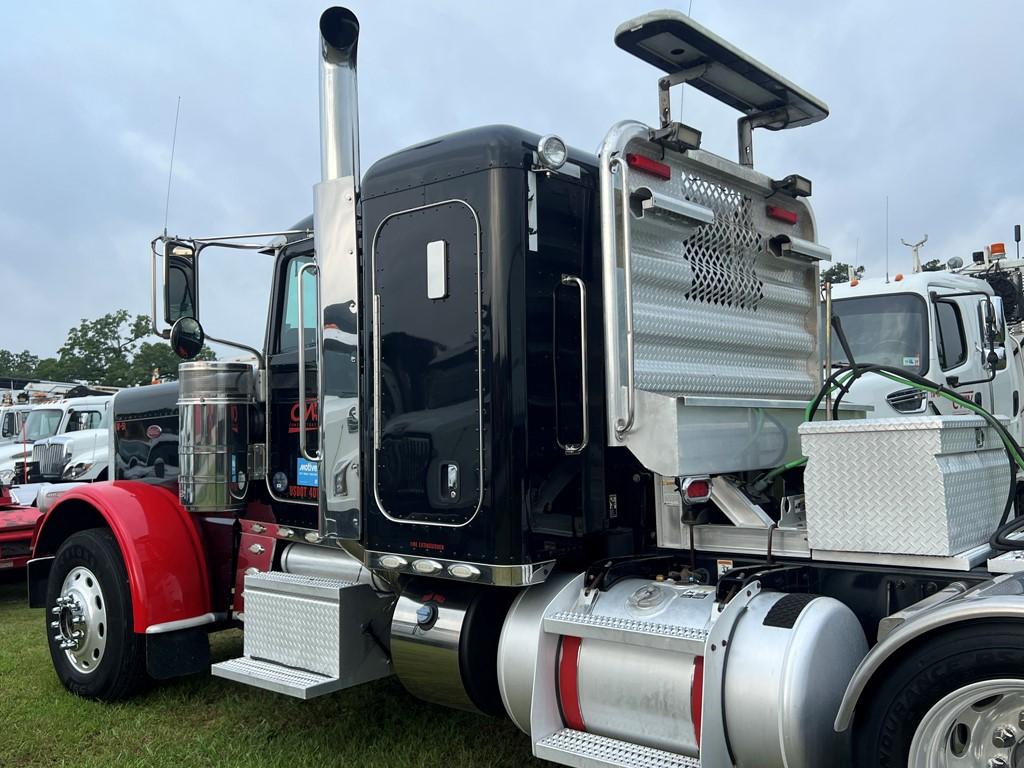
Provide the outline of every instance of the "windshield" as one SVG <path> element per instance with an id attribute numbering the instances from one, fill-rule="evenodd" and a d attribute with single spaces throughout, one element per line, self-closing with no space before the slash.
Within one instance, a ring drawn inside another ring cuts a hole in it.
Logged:
<path id="1" fill-rule="evenodd" d="M 59 409 L 42 409 L 31 411 L 26 421 L 25 430 L 25 440 L 34 441 L 50 437 L 56 434 L 62 419 L 63 411 Z"/>
<path id="2" fill-rule="evenodd" d="M 922 375 L 928 373 L 928 347 L 927 307 L 923 298 L 912 293 L 839 299 L 833 302 L 833 314 L 839 316 L 841 326 L 856 363 L 873 363 L 898 367 Z M 834 365 L 849 363 L 834 328 L 832 338 L 832 359 Z"/>

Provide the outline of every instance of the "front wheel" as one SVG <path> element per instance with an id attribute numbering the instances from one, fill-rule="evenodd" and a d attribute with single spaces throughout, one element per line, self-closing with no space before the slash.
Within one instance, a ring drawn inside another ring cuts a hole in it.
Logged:
<path id="1" fill-rule="evenodd" d="M 126 698 L 139 689 L 146 679 L 144 638 L 134 633 L 130 590 L 127 574 L 117 542 L 109 530 L 98 528 L 78 532 L 69 537 L 58 550 L 51 568 L 47 589 L 47 636 L 51 658 L 57 675 L 64 687 L 76 695 L 107 701 Z"/>
<path id="2" fill-rule="evenodd" d="M 867 768 L 1024 768 L 1024 627 L 1008 623 L 981 622 L 954 628 L 924 642 L 885 676 L 882 683 L 859 706 L 854 728 L 855 766 Z"/>

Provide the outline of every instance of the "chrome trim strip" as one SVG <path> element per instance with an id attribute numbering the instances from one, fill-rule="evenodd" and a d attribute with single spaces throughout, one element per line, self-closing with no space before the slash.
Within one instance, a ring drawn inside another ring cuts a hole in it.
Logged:
<path id="1" fill-rule="evenodd" d="M 435 578 L 443 578 L 451 581 L 481 583 L 497 586 L 520 587 L 543 583 L 554 570 L 556 560 L 514 565 L 498 565 L 458 560 L 444 559 L 425 553 L 422 556 L 373 551 L 366 551 L 364 555 L 364 564 L 372 570 L 380 570 L 420 576 L 425 575 L 415 570 L 413 566 L 417 561 L 428 560 L 443 566 L 438 572 L 430 575 Z M 480 572 L 471 578 L 458 578 L 450 575 L 450 567 L 459 565 L 468 566 Z M 380 564 L 381 559 L 389 557 L 404 560 L 405 564 L 395 568 L 388 568 Z"/>
<path id="2" fill-rule="evenodd" d="M 301 456 L 310 461 L 319 462 L 322 454 L 318 446 L 316 455 L 311 455 L 307 448 L 306 423 L 306 407 L 307 409 L 304 328 L 304 300 L 303 279 L 306 272 L 318 274 L 319 270 L 315 262 L 310 261 L 302 265 L 297 272 L 297 310 L 299 316 L 297 322 L 297 341 L 299 408 L 299 448 Z M 321 367 L 319 343 L 316 347 L 317 371 Z M 320 310 L 318 306 L 316 310 L 317 326 L 319 327 Z"/>
<path id="3" fill-rule="evenodd" d="M 154 624 L 146 628 L 145 635 L 158 634 L 207 625 L 215 622 L 218 619 L 214 613 L 204 613 L 206 614 L 190 618 Z"/>
<path id="4" fill-rule="evenodd" d="M 373 488 L 375 501 L 379 510 L 389 521 L 404 524 L 457 528 L 466 526 L 474 520 L 482 506 L 484 495 L 483 357 L 482 332 L 482 263 L 480 218 L 474 208 L 464 199 L 449 199 L 391 213 L 382 219 L 375 230 L 371 244 L 370 274 L 374 317 L 373 322 L 374 387 L 373 400 L 374 450 Z M 381 387 L 380 296 L 378 292 L 376 275 L 377 271 L 376 259 L 378 239 L 384 226 L 392 219 L 404 215 L 452 204 L 464 205 L 473 216 L 476 232 L 475 242 L 477 266 L 476 284 L 477 292 L 477 324 L 478 428 L 479 484 L 477 505 L 472 515 L 462 523 L 452 523 L 406 520 L 394 517 L 385 508 L 379 494 L 379 462 L 378 457 L 381 441 Z"/>

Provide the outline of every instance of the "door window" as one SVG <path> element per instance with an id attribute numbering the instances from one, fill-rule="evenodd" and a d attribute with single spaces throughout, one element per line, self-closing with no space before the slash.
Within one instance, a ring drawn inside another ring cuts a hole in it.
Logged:
<path id="1" fill-rule="evenodd" d="M 937 301 L 935 305 L 938 342 L 938 353 L 940 364 L 943 370 L 949 370 L 963 364 L 967 356 L 967 348 L 961 313 L 956 303 L 949 301 Z"/>
<path id="2" fill-rule="evenodd" d="M 74 410 L 71 413 L 66 431 L 70 432 L 88 429 L 96 429 L 102 426 L 103 417 L 101 412 L 93 410 L 84 410 L 80 411 Z"/>
<path id="3" fill-rule="evenodd" d="M 289 263 L 286 273 L 282 322 L 278 342 L 278 352 L 296 351 L 298 344 L 298 332 L 300 320 L 300 312 L 298 292 L 300 268 L 311 261 L 311 257 L 296 257 Z M 306 347 L 316 343 L 316 277 L 310 270 L 302 274 L 303 303 L 301 320 Z"/>

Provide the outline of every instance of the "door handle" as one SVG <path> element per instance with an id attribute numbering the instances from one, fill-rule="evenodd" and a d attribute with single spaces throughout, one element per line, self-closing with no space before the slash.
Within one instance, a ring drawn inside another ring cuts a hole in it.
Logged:
<path id="1" fill-rule="evenodd" d="M 586 285 L 580 277 L 572 275 L 563 274 L 559 283 L 564 286 L 575 286 L 579 292 L 580 324 L 581 385 L 582 435 L 579 443 L 563 443 L 560 439 L 559 435 L 558 412 L 557 359 L 553 359 L 555 374 L 555 430 L 556 442 L 566 455 L 577 455 L 583 452 L 589 442 L 589 423 L 588 416 L 589 408 L 588 385 L 587 300 L 587 292 Z M 554 348 L 557 353 L 557 322 L 555 328 Z"/>

